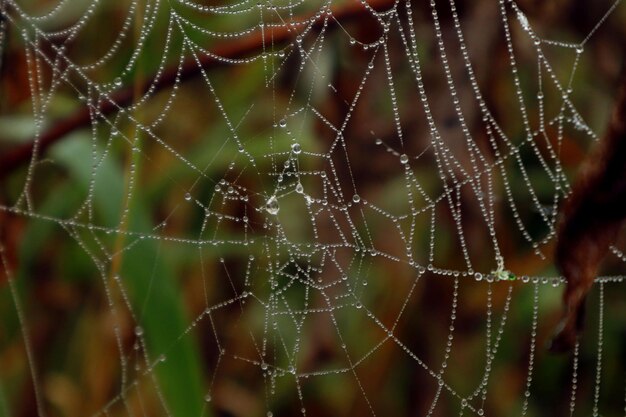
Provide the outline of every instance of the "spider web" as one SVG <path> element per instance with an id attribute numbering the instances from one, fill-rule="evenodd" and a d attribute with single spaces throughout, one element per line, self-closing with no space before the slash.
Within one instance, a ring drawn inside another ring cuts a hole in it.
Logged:
<path id="1" fill-rule="evenodd" d="M 549 264 L 559 205 L 572 189 L 563 151 L 571 141 L 593 142 L 599 137 L 575 106 L 574 80 L 589 41 L 621 2 L 613 2 L 584 39 L 573 42 L 550 39 L 513 1 L 495 1 L 457 8 L 454 0 L 429 2 L 245 1 L 219 6 L 188 1 L 134 0 L 116 5 L 116 19 L 105 2 L 63 0 L 44 14 L 14 1 L 3 2 L 4 32 L 19 37 L 30 94 L 34 148 L 13 200 L 0 210 L 26 223 L 19 269 L 12 268 L 3 248 L 3 267 L 19 325 L 3 337 L 7 347 L 23 342 L 25 369 L 2 373 L 3 391 L 13 393 L 6 381 L 30 380 L 37 415 L 114 415 L 325 415 L 408 415 L 414 395 L 420 415 L 540 415 L 549 410 L 564 414 L 624 411 L 623 364 L 605 370 L 605 292 L 621 288 L 622 275 L 599 276 L 593 293 L 595 313 L 572 357 L 558 358 L 540 354 L 558 316 L 563 281 Z M 63 343 L 65 370 L 51 370 L 32 335 L 44 313 L 32 296 L 35 265 L 49 258 L 78 264 L 89 277 L 75 286 L 89 289 L 60 327 L 73 335 Z M 88 128 L 72 134 L 45 152 L 41 141 L 62 108 L 89 112 Z M 93 372 L 109 383 L 107 394 L 71 409 L 58 393 L 68 384 L 80 391 L 81 379 Z M 501 101 L 484 94 L 495 71 L 505 72 Z M 44 242 L 57 242 L 70 255 L 49 254 Z M 118 91 L 148 82 L 127 100 Z M 623 268 L 624 254 L 613 246 L 611 260 Z M 100 35 L 110 41 L 106 50 L 90 46 Z M 86 313 L 90 321 L 73 324 L 71 314 Z M 510 395 L 506 410 L 491 398 Z M 254 38 L 263 42 L 257 50 L 246 47 Z M 231 53 L 221 45 L 239 45 L 241 52 Z M 73 375 L 68 383 L 54 372 Z"/>

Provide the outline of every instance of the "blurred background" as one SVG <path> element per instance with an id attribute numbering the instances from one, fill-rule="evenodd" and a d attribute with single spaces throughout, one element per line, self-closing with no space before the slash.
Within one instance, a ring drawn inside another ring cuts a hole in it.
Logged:
<path id="1" fill-rule="evenodd" d="M 112 2 L 1 1 L 0 121 L 0 416 L 329 416 L 572 415 L 622 415 L 626 409 L 626 307 L 621 240 L 603 266 L 604 283 L 596 285 L 590 297 L 586 327 L 578 354 L 550 355 L 545 348 L 560 317 L 562 284 L 552 262 L 553 230 L 569 182 L 606 125 L 623 72 L 626 40 L 626 6 L 618 2 L 570 0 L 499 2 L 492 0 L 420 2 L 360 1 L 247 2 L 127 0 Z M 500 254 L 513 280 L 493 280 Z M 433 138 L 433 124 L 443 145 Z"/>

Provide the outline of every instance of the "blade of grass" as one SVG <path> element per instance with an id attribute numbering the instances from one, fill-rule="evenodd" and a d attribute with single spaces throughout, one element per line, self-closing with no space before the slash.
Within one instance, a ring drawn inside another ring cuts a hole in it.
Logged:
<path id="1" fill-rule="evenodd" d="M 126 252 L 121 264 L 120 273 L 136 313 L 145 307 L 141 325 L 144 330 L 149 355 L 152 360 L 161 354 L 167 355 L 168 360 L 156 366 L 156 373 L 169 410 L 175 417 L 200 416 L 203 406 L 203 395 L 200 354 L 196 343 L 190 335 L 180 338 L 190 321 L 186 317 L 182 292 L 177 286 L 173 269 L 159 253 L 157 240 L 145 239 Z M 93 202 L 103 224 L 109 226 L 119 223 L 119 211 L 123 197 L 120 185 L 124 183 L 122 169 L 107 158 L 96 172 L 96 190 Z M 67 167 L 83 192 L 88 189 L 92 171 L 90 138 L 85 134 L 77 134 L 57 146 L 54 151 L 55 158 Z M 141 192 L 135 192 L 128 230 L 139 233 L 152 233 L 151 217 Z"/>

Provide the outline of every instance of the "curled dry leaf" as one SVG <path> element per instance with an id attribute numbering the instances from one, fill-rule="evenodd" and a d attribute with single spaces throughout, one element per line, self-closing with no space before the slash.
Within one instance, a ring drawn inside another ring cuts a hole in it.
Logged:
<path id="1" fill-rule="evenodd" d="M 574 184 L 572 192 L 562 208 L 562 217 L 557 232 L 557 240 L 555 259 L 557 266 L 568 282 L 563 297 L 565 312 L 556 334 L 549 349 L 558 353 L 572 349 L 583 326 L 585 299 L 596 277 L 601 263 L 608 251 L 610 246 L 616 239 L 626 216 L 626 80 L 622 85 L 607 131 L 585 162 Z"/>

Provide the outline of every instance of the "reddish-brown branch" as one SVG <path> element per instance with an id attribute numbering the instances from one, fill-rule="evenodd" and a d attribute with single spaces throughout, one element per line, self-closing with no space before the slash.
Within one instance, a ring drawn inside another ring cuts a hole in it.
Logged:
<path id="1" fill-rule="evenodd" d="M 243 37 L 219 43 L 211 48 L 211 52 L 216 56 L 232 59 L 242 58 L 252 56 L 262 50 L 265 44 L 283 44 L 296 37 L 297 31 L 287 25 L 255 32 Z M 38 140 L 38 152 L 43 153 L 52 145 L 73 131 L 87 126 L 92 122 L 88 107 L 82 107 L 74 113 L 66 118 L 61 120 L 42 134 Z M 30 160 L 35 144 L 34 140 L 24 144 L 20 145 L 0 156 L 0 180 L 25 163 Z M 336 27 L 338 21 L 344 22 L 367 16 L 372 13 L 358 0 L 352 0 L 348 3 L 332 9 L 332 17 L 328 22 L 329 28 Z M 102 116 L 107 116 L 132 103 L 134 96 L 135 87 L 131 85 L 120 88 L 109 96 L 110 100 L 102 101 L 98 110 Z M 200 74 L 201 68 L 206 70 L 223 65 L 223 61 L 219 60 L 207 55 L 198 56 L 200 66 L 194 57 L 185 58 L 180 74 L 180 82 L 192 78 Z M 178 64 L 164 70 L 162 74 L 154 88 L 158 91 L 171 86 L 175 83 L 178 70 Z M 368 0 L 369 7 L 378 11 L 384 11 L 394 5 L 395 0 Z M 140 89 L 142 93 L 147 92 L 154 82 L 154 78 L 149 78 Z M 323 24 L 323 18 L 319 18 L 312 25 L 319 30 Z M 307 21 L 311 18 L 306 16 L 298 18 L 293 21 Z"/>

